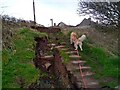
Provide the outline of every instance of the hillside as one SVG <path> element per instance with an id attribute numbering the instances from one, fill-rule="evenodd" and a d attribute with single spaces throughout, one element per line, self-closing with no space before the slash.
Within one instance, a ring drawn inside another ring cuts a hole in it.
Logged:
<path id="1" fill-rule="evenodd" d="M 11 22 L 8 20 L 3 19 L 3 32 L 2 30 L 3 40 L 2 63 L 3 69 L 2 76 L 3 74 L 3 79 L 2 84 L 3 82 L 3 88 L 29 88 L 27 89 L 36 88 L 72 88 L 70 87 L 75 88 L 82 87 L 82 84 L 78 85 L 78 84 L 75 78 L 76 73 L 73 73 L 69 71 L 67 65 L 74 59 L 79 58 L 77 57 L 69 57 L 72 55 L 65 53 L 74 50 L 72 45 L 70 45 L 69 38 L 71 32 L 73 31 L 77 33 L 79 37 L 80 36 L 84 33 L 88 34 L 87 35 L 87 39 L 83 43 L 83 47 L 84 51 L 82 53 L 79 49 L 80 60 L 82 60 L 86 61 L 86 66 L 90 66 L 91 67 L 91 71 L 95 73 L 94 77 L 98 82 L 99 80 L 99 86 L 104 87 L 106 86 L 110 88 L 114 88 L 114 87 L 118 86 L 118 84 L 117 80 L 119 76 L 118 69 L 119 58 L 118 55 L 118 44 L 117 29 L 114 33 L 112 30 L 107 32 L 105 28 L 105 31 L 100 29 L 100 30 L 93 28 L 82 28 L 82 29 L 74 27 L 62 27 L 62 29 L 58 28 L 46 28 L 36 26 L 36 29 L 34 29 L 30 28 L 31 24 L 33 27 L 32 23 L 18 22 L 14 21 Z M 61 49 L 60 50 L 60 46 L 62 48 L 63 46 L 66 48 Z M 79 81 L 81 81 L 81 78 L 79 78 Z M 71 66 L 71 68 L 73 67 L 75 66 Z"/>

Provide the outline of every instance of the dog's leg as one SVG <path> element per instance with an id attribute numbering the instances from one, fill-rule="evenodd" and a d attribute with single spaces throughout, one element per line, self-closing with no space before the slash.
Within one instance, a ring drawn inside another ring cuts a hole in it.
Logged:
<path id="1" fill-rule="evenodd" d="M 79 49 L 78 48 L 78 45 L 74 43 L 75 50 Z"/>
<path id="2" fill-rule="evenodd" d="M 79 43 L 79 48 L 80 46 L 81 51 L 83 51 L 82 47 L 82 43 L 83 42 Z"/>

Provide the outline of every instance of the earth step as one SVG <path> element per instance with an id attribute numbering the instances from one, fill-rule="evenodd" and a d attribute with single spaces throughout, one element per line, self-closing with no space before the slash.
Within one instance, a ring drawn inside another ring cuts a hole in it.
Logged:
<path id="1" fill-rule="evenodd" d="M 56 48 L 64 48 L 66 46 L 63 45 L 59 45 L 61 46 L 56 46 Z"/>
<path id="2" fill-rule="evenodd" d="M 78 67 L 76 70 L 76 67 L 72 67 L 74 68 L 67 68 L 67 71 L 70 71 L 72 74 L 79 73 L 79 77 L 80 75 L 80 73 Z"/>
<path id="3" fill-rule="evenodd" d="M 78 60 L 74 60 L 76 61 L 72 61 L 72 64 L 77 64 L 78 66 L 78 63 L 85 63 L 87 61 Z"/>
<path id="4" fill-rule="evenodd" d="M 84 72 L 82 76 L 84 77 L 93 75 L 95 73 L 89 72 Z"/>
<path id="5" fill-rule="evenodd" d="M 91 67 L 86 66 L 82 66 L 81 69 L 90 69 Z"/>
<path id="6" fill-rule="evenodd" d="M 76 73 L 73 75 L 75 76 L 77 80 L 75 81 L 79 82 L 82 82 L 82 79 L 80 75 L 80 72 Z"/>
<path id="7" fill-rule="evenodd" d="M 57 44 L 52 43 L 50 44 L 46 44 L 49 46 L 55 46 Z"/>
<path id="8" fill-rule="evenodd" d="M 77 55 L 71 55 L 68 57 L 73 58 L 81 58 L 81 56 Z"/>
<path id="9" fill-rule="evenodd" d="M 87 87 L 92 88 L 96 88 L 100 87 L 99 82 L 100 81 L 98 81 L 93 78 L 93 76 L 89 77 L 85 77 L 84 80 L 86 81 Z"/>
<path id="10" fill-rule="evenodd" d="M 61 48 L 61 50 L 66 51 L 68 51 L 68 48 Z"/>
<path id="11" fill-rule="evenodd" d="M 93 90 L 94 88 L 100 88 L 99 84 L 96 82 L 87 82 L 86 87 L 86 88 L 90 88 L 88 89 L 92 88 L 90 89 Z M 81 88 L 85 88 L 83 84 L 84 83 L 79 83 L 80 86 L 81 84 Z M 97 89 L 99 90 L 101 89 Z M 108 90 L 108 89 L 107 88 L 107 90 Z"/>
<path id="12" fill-rule="evenodd" d="M 76 84 L 78 88 L 81 88 L 82 86 L 82 82 L 77 82 Z"/>
<path id="13" fill-rule="evenodd" d="M 87 84 L 87 88 L 100 88 L 100 85 L 96 82 L 89 82 L 91 83 Z M 107 90 L 108 90 L 108 89 L 107 88 Z"/>
<path id="14" fill-rule="evenodd" d="M 67 68 L 67 71 L 71 71 L 70 72 L 73 73 L 72 71 L 74 71 L 70 68 Z"/>
<path id="15" fill-rule="evenodd" d="M 69 54 L 73 54 L 78 52 L 76 51 L 69 51 L 65 53 Z"/>
<path id="16" fill-rule="evenodd" d="M 92 67 L 82 66 L 81 69 L 90 69 Z M 81 68 L 77 67 L 75 69 L 79 70 Z"/>
<path id="17" fill-rule="evenodd" d="M 90 82 L 86 84 L 90 86 L 94 85 L 98 85 L 98 82 Z"/>
<path id="18" fill-rule="evenodd" d="M 45 59 L 52 58 L 53 58 L 53 55 L 49 55 L 49 56 L 40 57 Z"/>

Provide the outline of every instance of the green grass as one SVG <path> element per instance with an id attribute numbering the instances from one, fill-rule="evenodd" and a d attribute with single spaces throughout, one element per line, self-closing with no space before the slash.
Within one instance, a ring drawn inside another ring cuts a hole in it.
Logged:
<path id="1" fill-rule="evenodd" d="M 19 88 L 21 85 L 21 79 L 24 84 L 23 85 L 24 87 L 28 87 L 29 85 L 37 80 L 38 80 L 40 73 L 41 73 L 40 70 L 36 69 L 33 63 L 33 58 L 35 57 L 34 44 L 35 44 L 34 37 L 38 37 L 36 36 L 42 37 L 47 36 L 47 34 L 33 31 L 29 29 L 23 28 L 25 29 L 22 29 L 16 32 L 16 33 L 13 37 L 13 42 L 12 47 L 13 47 L 12 49 L 6 48 L 3 49 L 2 54 L 2 60 L 3 70 L 2 74 L 3 78 L 2 76 L 3 81 L 2 82 L 3 86 L 1 87 L 6 88 Z"/>
<path id="2" fill-rule="evenodd" d="M 60 55 L 61 55 L 64 61 L 62 62 L 65 64 L 67 64 L 70 60 L 69 55 L 65 53 L 65 51 L 63 49 L 61 52 L 60 50 Z"/>
<path id="3" fill-rule="evenodd" d="M 83 50 L 84 48 L 83 52 L 80 52 L 80 54 L 84 60 L 86 60 L 88 65 L 92 67 L 92 71 L 95 72 L 96 72 L 95 77 L 96 78 L 102 82 L 99 82 L 103 85 L 107 85 L 113 88 L 114 87 L 118 85 L 118 81 L 117 83 L 118 77 L 120 77 L 120 73 L 119 72 L 120 70 L 118 70 L 118 63 L 120 63 L 120 58 L 118 56 L 114 56 L 110 55 L 102 48 L 96 47 L 87 43 L 88 42 L 84 42 L 83 45 Z M 110 82 L 108 79 L 109 77 L 111 80 Z"/>
<path id="4" fill-rule="evenodd" d="M 0 49 L 0 89 L 2 89 L 2 51 Z M 0 46 L 0 48 L 1 48 L 1 47 Z"/>

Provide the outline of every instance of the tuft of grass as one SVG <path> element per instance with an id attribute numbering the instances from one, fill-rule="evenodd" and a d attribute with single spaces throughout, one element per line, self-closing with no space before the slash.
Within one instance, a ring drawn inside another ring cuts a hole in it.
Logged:
<path id="1" fill-rule="evenodd" d="M 13 41 L 12 47 L 13 47 L 12 49 L 6 48 L 3 49 L 2 54 L 2 58 L 3 70 L 2 74 L 3 78 L 2 80 L 3 88 L 18 88 L 22 87 L 26 88 L 32 83 L 39 79 L 40 73 L 41 73 L 40 70 L 36 69 L 33 63 L 33 58 L 35 57 L 34 44 L 35 44 L 34 37 L 38 36 L 41 37 L 47 36 L 47 34 L 45 33 L 36 32 L 26 28 L 23 28 L 16 32 L 16 34 L 14 35 L 12 39 Z"/>
<path id="2" fill-rule="evenodd" d="M 69 55 L 65 53 L 65 51 L 63 49 L 61 52 L 60 50 L 60 55 L 61 55 L 64 61 L 62 62 L 66 64 L 70 61 Z"/>
<path id="3" fill-rule="evenodd" d="M 101 81 L 102 85 L 106 85 L 112 87 L 112 88 L 118 85 L 118 82 L 116 81 L 120 76 L 120 70 L 118 70 L 118 63 L 120 63 L 120 57 L 116 56 L 112 56 L 110 55 L 106 52 L 105 51 L 103 48 L 96 47 L 87 43 L 88 42 L 84 42 L 83 45 L 83 50 L 84 48 L 83 52 L 80 52 L 80 54 L 84 60 L 86 60 L 88 65 L 92 67 L 92 71 L 95 72 L 96 72 L 95 77 Z M 107 80 L 107 78 L 112 78 L 111 81 Z"/>

